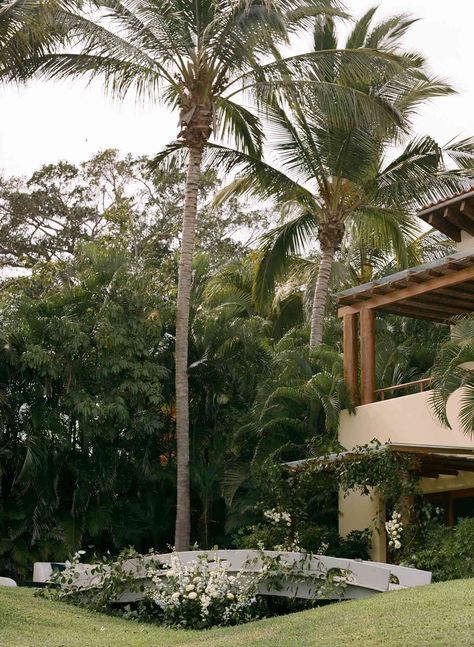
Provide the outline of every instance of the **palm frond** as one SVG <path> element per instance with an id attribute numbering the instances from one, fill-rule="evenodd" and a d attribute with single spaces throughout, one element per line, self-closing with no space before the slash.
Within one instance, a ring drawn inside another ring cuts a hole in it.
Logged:
<path id="1" fill-rule="evenodd" d="M 254 293 L 256 302 L 262 306 L 267 303 L 274 291 L 275 285 L 287 269 L 291 258 L 304 252 L 311 243 L 315 241 L 317 234 L 317 222 L 314 214 L 310 212 L 304 212 L 303 214 L 286 223 L 275 228 L 263 237 L 259 252 L 259 258 L 256 272 Z"/>

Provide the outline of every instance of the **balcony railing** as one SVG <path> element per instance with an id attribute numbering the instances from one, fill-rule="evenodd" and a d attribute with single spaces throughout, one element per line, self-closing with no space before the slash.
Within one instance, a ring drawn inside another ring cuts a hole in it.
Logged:
<path id="1" fill-rule="evenodd" d="M 418 380 L 383 388 L 381 389 L 377 389 L 375 392 L 377 399 L 382 401 L 385 400 L 388 394 L 392 394 L 399 391 L 404 391 L 412 388 L 416 392 L 423 392 L 431 387 L 432 378 L 429 377 Z"/>

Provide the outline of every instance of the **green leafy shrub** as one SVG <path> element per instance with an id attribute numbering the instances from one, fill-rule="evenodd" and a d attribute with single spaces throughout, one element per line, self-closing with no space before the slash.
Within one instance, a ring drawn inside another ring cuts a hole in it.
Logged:
<path id="1" fill-rule="evenodd" d="M 360 531 L 353 531 L 345 537 L 340 536 L 338 532 L 333 528 L 308 524 L 295 533 L 297 544 L 296 548 L 316 554 L 352 559 L 370 559 L 371 532 L 370 528 Z M 256 524 L 245 529 L 234 539 L 238 548 L 249 549 L 263 548 L 268 549 L 273 549 L 288 542 L 288 534 L 286 529 L 282 527 L 260 524 Z"/>
<path id="2" fill-rule="evenodd" d="M 452 528 L 445 527 L 438 524 L 433 524 L 426 529 L 423 538 L 423 547 L 410 557 L 410 565 L 426 570 L 432 571 L 434 581 L 440 581 L 474 577 L 474 519 L 465 519 Z"/>
<path id="3" fill-rule="evenodd" d="M 151 560 L 146 561 L 133 549 L 129 548 L 124 550 L 115 558 L 105 556 L 100 559 L 95 559 L 93 564 L 88 570 L 88 575 L 93 576 L 95 580 L 94 586 L 86 587 L 78 581 L 84 573 L 84 565 L 80 563 L 84 550 L 77 551 L 71 559 L 66 562 L 66 569 L 53 572 L 49 585 L 44 589 L 39 590 L 37 595 L 51 599 L 68 603 L 102 612 L 123 611 L 116 606 L 116 601 L 124 592 L 135 593 L 144 593 L 145 589 L 143 575 L 137 579 L 137 571 L 145 575 L 157 565 Z M 131 559 L 136 560 L 136 570 L 130 570 L 126 564 Z"/>

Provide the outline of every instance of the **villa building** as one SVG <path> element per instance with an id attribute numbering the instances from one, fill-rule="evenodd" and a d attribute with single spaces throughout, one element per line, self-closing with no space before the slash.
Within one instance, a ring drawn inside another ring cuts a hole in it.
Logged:
<path id="1" fill-rule="evenodd" d="M 456 242 L 457 253 L 342 292 L 338 295 L 339 315 L 343 320 L 345 378 L 357 405 L 355 416 L 344 410 L 341 417 L 339 441 L 346 450 L 369 443 L 374 439 L 393 446 L 394 450 L 417 455 L 422 491 L 441 503 L 446 512 L 448 523 L 455 523 L 458 517 L 474 515 L 474 440 L 461 432 L 457 423 L 460 392 L 455 392 L 448 403 L 448 415 L 452 429 L 443 427 L 436 419 L 429 402 L 429 379 L 384 389 L 377 389 L 375 364 L 376 342 L 375 326 L 377 313 L 387 313 L 449 324 L 453 317 L 474 312 L 474 189 L 442 202 L 432 205 L 417 213 L 420 218 Z M 340 497 L 340 533 L 345 536 L 351 531 L 373 526 L 372 558 L 377 561 L 386 561 L 385 511 L 383 502 L 375 490 L 371 497 L 354 494 Z"/>

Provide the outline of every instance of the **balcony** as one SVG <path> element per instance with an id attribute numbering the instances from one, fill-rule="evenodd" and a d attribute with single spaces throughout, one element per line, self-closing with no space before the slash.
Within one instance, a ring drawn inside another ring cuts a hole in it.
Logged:
<path id="1" fill-rule="evenodd" d="M 379 399 L 386 399 L 387 395 L 403 388 L 416 387 L 415 384 L 391 387 L 387 389 L 377 389 L 375 374 L 375 320 L 377 311 L 449 324 L 456 316 L 474 312 L 474 246 L 470 251 L 457 253 L 342 292 L 338 295 L 339 317 L 343 319 L 344 367 L 345 379 L 356 404 L 370 404 Z M 422 391 L 429 383 L 425 381 L 418 385 Z"/>
<path id="2" fill-rule="evenodd" d="M 462 392 L 455 392 L 448 402 L 448 415 L 453 429 L 443 427 L 435 418 L 429 401 L 430 395 L 429 390 L 416 393 L 371 403 L 357 407 L 355 416 L 347 411 L 342 411 L 339 432 L 339 439 L 344 448 L 351 448 L 358 445 L 364 445 L 376 438 L 382 443 L 459 448 L 474 448 L 474 441 L 465 436 L 461 431 L 457 422 L 457 412 Z"/>

